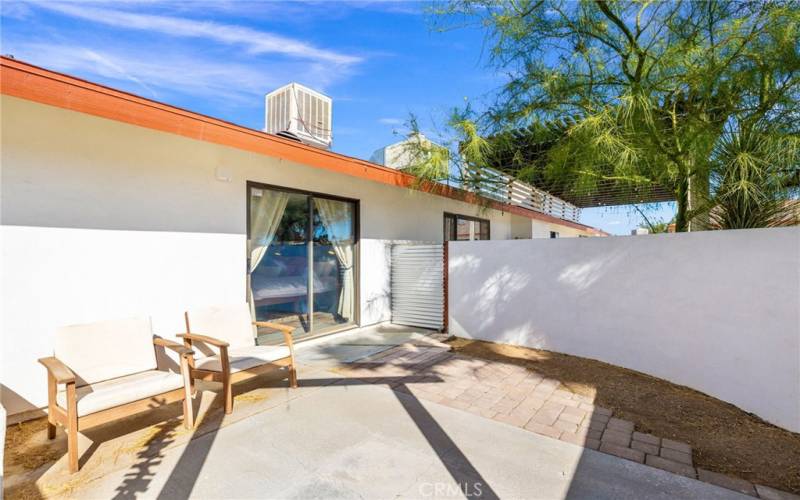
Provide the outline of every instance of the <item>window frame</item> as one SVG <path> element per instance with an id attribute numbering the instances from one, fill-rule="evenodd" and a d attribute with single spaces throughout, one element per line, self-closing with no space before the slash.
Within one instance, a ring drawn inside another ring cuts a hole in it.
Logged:
<path id="1" fill-rule="evenodd" d="M 444 241 L 486 241 L 491 240 L 491 223 L 490 219 L 485 219 L 477 217 L 448 212 L 443 212 L 443 233 Z M 457 225 L 459 219 L 478 223 L 477 228 L 473 225 L 473 236 L 477 236 L 479 237 L 469 240 L 461 240 L 457 239 Z M 485 240 L 480 238 L 480 225 L 485 223 L 487 227 L 487 234 L 488 238 Z M 452 221 L 451 231 L 449 235 L 447 231 L 447 227 L 448 219 Z M 449 237 L 454 235 L 454 238 Z"/>
<path id="2" fill-rule="evenodd" d="M 313 197 L 353 203 L 353 260 L 354 270 L 353 274 L 354 288 L 354 304 L 353 321 L 330 331 L 323 331 L 305 338 L 299 341 L 309 340 L 351 329 L 361 327 L 360 286 L 360 272 L 361 268 L 360 255 L 361 221 L 361 208 L 360 199 L 350 198 L 326 193 L 270 184 L 251 180 L 247 180 L 245 184 L 245 191 L 246 201 L 245 205 L 246 235 L 245 251 L 246 255 L 246 274 L 248 286 L 250 281 L 250 255 L 248 251 L 251 237 L 251 219 L 250 215 L 251 203 L 251 189 L 258 189 L 272 190 L 298 194 L 308 196 L 311 223 L 307 229 L 307 240 L 313 247 Z M 312 297 L 309 303 L 309 310 L 313 308 L 313 281 L 309 281 L 309 296 Z M 309 333 L 313 330 L 313 321 Z"/>

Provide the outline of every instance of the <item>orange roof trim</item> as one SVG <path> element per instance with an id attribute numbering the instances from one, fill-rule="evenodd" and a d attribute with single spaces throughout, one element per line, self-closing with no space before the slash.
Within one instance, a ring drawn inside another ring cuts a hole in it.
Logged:
<path id="1" fill-rule="evenodd" d="M 409 188 L 475 204 L 487 204 L 495 209 L 542 221 L 600 234 L 606 234 L 594 228 L 519 207 L 483 198 L 471 193 L 437 183 L 421 182 L 412 175 L 352 157 L 320 149 L 173 106 L 5 57 L 0 57 L 0 92 L 7 95 L 173 134 L 300 163 L 322 169 L 403 188 Z"/>

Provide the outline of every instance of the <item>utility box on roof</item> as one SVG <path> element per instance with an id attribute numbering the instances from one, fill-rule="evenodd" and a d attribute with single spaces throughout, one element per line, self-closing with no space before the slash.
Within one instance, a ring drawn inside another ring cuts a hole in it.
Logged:
<path id="1" fill-rule="evenodd" d="M 322 94 L 297 83 L 291 83 L 267 94 L 265 98 L 265 132 L 278 135 L 293 137 L 304 143 L 324 149 L 330 149 L 332 142 L 332 99 Z"/>

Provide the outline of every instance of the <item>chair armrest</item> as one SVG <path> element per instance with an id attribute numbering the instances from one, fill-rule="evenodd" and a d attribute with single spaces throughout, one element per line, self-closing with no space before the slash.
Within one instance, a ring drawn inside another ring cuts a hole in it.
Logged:
<path id="1" fill-rule="evenodd" d="M 154 345 L 161 346 L 169 349 L 183 356 L 188 356 L 194 354 L 193 350 L 183 345 L 173 341 L 159 337 L 154 337 L 153 341 Z"/>
<path id="2" fill-rule="evenodd" d="M 220 348 L 225 347 L 225 348 L 229 347 L 229 343 L 212 337 L 194 333 L 181 333 L 176 335 L 179 337 L 191 341 L 197 341 L 206 343 Z"/>
<path id="3" fill-rule="evenodd" d="M 253 324 L 258 327 L 263 327 L 272 328 L 280 331 L 283 335 L 288 348 L 289 348 L 293 356 L 293 339 L 292 334 L 295 328 L 285 325 L 271 322 L 263 321 L 254 321 Z"/>
<path id="4" fill-rule="evenodd" d="M 75 383 L 75 374 L 62 362 L 55 357 L 46 357 L 38 360 L 38 362 L 44 366 L 53 377 L 57 383 L 62 384 Z"/>
<path id="5" fill-rule="evenodd" d="M 258 327 L 266 327 L 275 329 L 285 333 L 292 334 L 295 329 L 287 325 L 280 324 L 266 321 L 254 321 L 253 324 Z"/>

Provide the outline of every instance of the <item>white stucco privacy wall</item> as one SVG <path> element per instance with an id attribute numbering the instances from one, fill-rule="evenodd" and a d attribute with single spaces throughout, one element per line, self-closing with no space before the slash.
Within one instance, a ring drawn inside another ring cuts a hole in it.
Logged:
<path id="1" fill-rule="evenodd" d="M 360 285 L 361 325 L 369 325 L 391 320 L 391 251 L 392 241 L 388 240 L 362 239 L 360 243 Z"/>
<path id="2" fill-rule="evenodd" d="M 449 243 L 449 331 L 457 336 L 545 349 L 601 360 L 686 385 L 733 404 L 780 426 L 800 433 L 800 228 L 789 228 L 604 238 Z"/>

